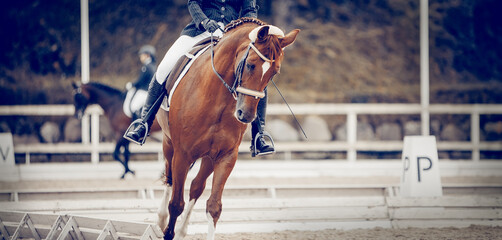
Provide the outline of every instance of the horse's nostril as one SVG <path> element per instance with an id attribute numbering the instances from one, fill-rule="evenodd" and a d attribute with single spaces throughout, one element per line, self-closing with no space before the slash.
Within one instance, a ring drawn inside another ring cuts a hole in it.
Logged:
<path id="1" fill-rule="evenodd" d="M 244 118 L 243 117 L 243 111 L 241 110 L 237 110 L 237 117 L 240 119 Z"/>

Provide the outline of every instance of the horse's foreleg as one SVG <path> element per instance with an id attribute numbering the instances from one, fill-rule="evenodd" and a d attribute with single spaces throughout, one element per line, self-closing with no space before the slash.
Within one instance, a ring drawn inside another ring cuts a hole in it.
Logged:
<path id="1" fill-rule="evenodd" d="M 114 161 L 115 160 L 121 163 L 122 164 L 123 164 L 121 159 L 120 158 L 120 153 L 121 143 L 120 143 L 121 142 L 120 140 L 116 142 L 116 144 L 113 154 Z"/>
<path id="2" fill-rule="evenodd" d="M 188 204 L 187 208 L 184 210 L 182 215 L 181 216 L 180 222 L 175 228 L 175 235 L 174 240 L 181 240 L 185 237 L 187 233 L 187 229 L 189 221 L 190 216 L 196 201 L 195 199 L 191 199 Z"/>
<path id="3" fill-rule="evenodd" d="M 121 147 L 125 145 L 123 144 L 126 143 L 122 140 L 128 141 L 122 138 L 117 140 L 116 145 L 114 150 L 113 155 L 114 160 L 119 161 L 117 162 L 121 163 L 124 168 L 124 171 L 121 177 L 121 179 L 124 179 L 126 174 L 127 174 L 128 168 L 128 167 L 124 161 L 120 158 Z"/>
<path id="4" fill-rule="evenodd" d="M 128 142 L 124 143 L 124 154 L 123 152 L 124 158 L 124 162 L 125 168 L 126 173 L 129 172 L 134 175 L 135 175 L 135 171 L 134 171 L 129 168 L 129 164 L 128 164 L 130 156 L 129 146 L 130 142 L 126 141 Z"/>
<path id="5" fill-rule="evenodd" d="M 168 207 L 169 213 L 169 220 L 167 228 L 164 233 L 164 239 L 168 239 L 170 240 L 174 238 L 174 232 L 176 221 L 179 215 L 183 212 L 185 203 L 183 198 L 184 192 L 184 186 L 191 161 L 187 157 L 182 154 L 175 153 L 171 165 L 172 169 L 171 169 L 173 185 L 172 186 L 172 193 L 171 200 Z"/>
<path id="6" fill-rule="evenodd" d="M 164 231 L 167 225 L 168 209 L 167 211 L 168 202 L 171 197 L 172 189 L 171 185 L 166 185 L 164 191 L 164 193 L 162 199 L 161 204 L 158 210 L 158 226 Z"/>
<path id="7" fill-rule="evenodd" d="M 190 199 L 189 204 L 182 214 L 180 224 L 176 226 L 175 233 L 175 239 L 182 239 L 186 236 L 190 217 L 194 206 L 199 197 L 201 196 L 205 188 L 207 178 L 208 178 L 213 171 L 213 167 L 211 159 L 202 159 L 200 169 L 197 175 L 193 180 L 191 184 L 190 191 Z"/>
<path id="8" fill-rule="evenodd" d="M 207 240 L 213 240 L 215 234 L 216 224 L 219 219 L 222 209 L 222 205 L 221 200 L 224 186 L 234 166 L 237 158 L 237 152 L 219 162 L 214 166 L 214 173 L 213 178 L 212 189 L 211 194 L 207 202 L 206 213 L 208 220 L 208 231 Z"/>
<path id="9" fill-rule="evenodd" d="M 173 150 L 169 140 L 167 138 L 163 140 L 163 152 L 165 160 L 165 181 L 166 187 L 163 195 L 161 204 L 158 210 L 158 220 L 157 224 L 164 232 L 167 226 L 168 208 L 168 202 L 171 198 L 172 190 L 172 181 L 171 166 L 173 155 Z"/>

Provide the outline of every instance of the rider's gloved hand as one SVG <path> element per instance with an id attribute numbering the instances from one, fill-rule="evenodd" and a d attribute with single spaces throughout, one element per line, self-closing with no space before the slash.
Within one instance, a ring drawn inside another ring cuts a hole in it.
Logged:
<path id="1" fill-rule="evenodd" d="M 206 19 L 202 21 L 202 25 L 209 33 L 213 33 L 220 27 L 216 21 L 206 18 Z"/>

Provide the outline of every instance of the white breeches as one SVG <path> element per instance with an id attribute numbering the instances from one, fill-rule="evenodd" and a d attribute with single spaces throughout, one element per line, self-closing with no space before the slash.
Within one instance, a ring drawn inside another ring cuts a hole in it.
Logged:
<path id="1" fill-rule="evenodd" d="M 132 116 L 132 113 L 142 108 L 146 101 L 147 95 L 148 95 L 147 91 L 143 90 L 136 90 L 135 88 L 131 88 L 127 93 L 124 103 L 123 108 L 125 114 L 130 117 Z"/>
<path id="2" fill-rule="evenodd" d="M 159 84 L 163 84 L 166 80 L 167 77 L 171 71 L 174 67 L 179 58 L 186 54 L 196 43 L 212 35 L 207 31 L 203 33 L 194 37 L 192 37 L 185 35 L 180 36 L 173 44 L 167 52 L 162 60 L 158 66 L 156 73 L 156 79 Z M 218 29 L 217 31 L 212 34 L 215 36 L 220 37 L 224 34 Z M 223 27 L 222 23 L 218 24 Z"/>

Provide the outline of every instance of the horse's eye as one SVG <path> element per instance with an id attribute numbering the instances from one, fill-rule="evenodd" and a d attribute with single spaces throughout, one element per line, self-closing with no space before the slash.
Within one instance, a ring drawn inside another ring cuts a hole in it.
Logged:
<path id="1" fill-rule="evenodd" d="M 248 69 L 249 70 L 251 71 L 255 69 L 255 65 L 253 64 L 247 63 L 246 66 Z"/>

